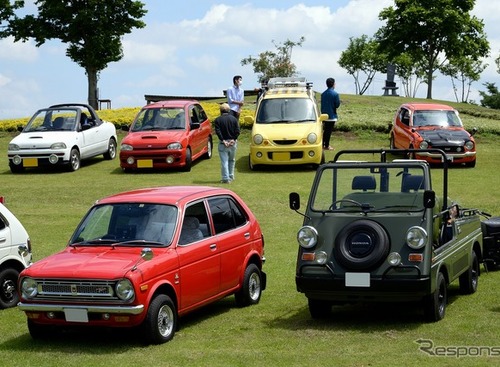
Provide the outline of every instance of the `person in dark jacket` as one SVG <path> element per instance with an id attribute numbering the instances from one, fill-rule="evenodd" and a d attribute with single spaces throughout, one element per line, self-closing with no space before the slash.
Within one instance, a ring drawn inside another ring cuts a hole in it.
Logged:
<path id="1" fill-rule="evenodd" d="M 214 120 L 215 131 L 219 139 L 218 150 L 221 162 L 221 177 L 222 175 L 221 183 L 229 183 L 235 179 L 234 171 L 235 165 L 235 159 L 237 147 L 237 139 L 240 134 L 240 129 L 238 121 L 230 112 L 230 106 L 226 103 L 222 103 L 220 106 L 221 115 Z"/>
<path id="2" fill-rule="evenodd" d="M 322 93 L 321 98 L 321 113 L 328 114 L 328 119 L 323 122 L 323 150 L 333 150 L 333 148 L 330 144 L 330 140 L 333 130 L 335 124 L 338 119 L 337 113 L 337 109 L 340 105 L 340 99 L 339 95 L 335 90 L 335 79 L 329 77 L 326 81 L 327 89 Z"/>

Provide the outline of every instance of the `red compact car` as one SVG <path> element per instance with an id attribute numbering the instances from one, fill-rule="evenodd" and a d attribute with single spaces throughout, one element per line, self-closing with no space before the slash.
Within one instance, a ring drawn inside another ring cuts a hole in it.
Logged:
<path id="1" fill-rule="evenodd" d="M 392 149 L 427 149 L 434 148 L 444 150 L 450 163 L 455 164 L 464 164 L 473 168 L 476 163 L 476 145 L 473 136 L 475 128 L 471 134 L 465 130 L 457 110 L 449 106 L 441 104 L 419 103 L 406 103 L 399 107 L 394 118 L 390 136 L 390 144 Z M 413 158 L 423 159 L 431 163 L 439 163 L 443 160 L 441 155 L 427 152 L 411 154 Z"/>
<path id="2" fill-rule="evenodd" d="M 235 193 L 227 189 L 199 186 L 172 186 L 137 190 L 114 195 L 98 201 L 88 212 L 78 226 L 65 249 L 35 263 L 19 275 L 20 302 L 17 306 L 26 313 L 29 332 L 33 338 L 50 337 L 54 331 L 75 327 L 137 327 L 143 340 L 155 344 L 163 343 L 172 339 L 178 327 L 178 317 L 207 304 L 233 294 L 238 305 L 245 306 L 258 303 L 266 286 L 266 274 L 261 270 L 264 262 L 264 241 L 260 226 L 249 208 Z"/>
<path id="3" fill-rule="evenodd" d="M 211 124 L 202 106 L 195 100 L 169 100 L 149 104 L 141 109 L 131 126 L 123 128 L 129 132 L 122 141 L 120 149 L 120 167 L 126 171 L 148 168 L 154 168 L 163 169 L 176 167 L 187 171 L 191 170 L 192 162 L 200 157 L 211 158 L 213 145 Z"/>

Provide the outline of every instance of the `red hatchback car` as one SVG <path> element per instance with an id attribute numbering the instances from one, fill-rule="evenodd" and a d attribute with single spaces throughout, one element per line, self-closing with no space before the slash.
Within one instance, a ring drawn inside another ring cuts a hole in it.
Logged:
<path id="1" fill-rule="evenodd" d="M 120 167 L 126 171 L 147 168 L 154 168 L 163 169 L 176 167 L 187 171 L 191 170 L 192 162 L 200 157 L 211 158 L 213 145 L 211 124 L 202 106 L 195 100 L 169 100 L 149 104 L 143 107 L 138 114 L 130 127 L 123 127 L 129 132 L 122 141 L 120 149 Z"/>
<path id="2" fill-rule="evenodd" d="M 207 304 L 233 294 L 238 306 L 257 304 L 266 285 L 266 274 L 261 270 L 264 262 L 264 241 L 260 226 L 251 211 L 238 195 L 227 189 L 199 186 L 172 186 L 137 190 L 118 194 L 102 199 L 92 206 L 76 229 L 66 248 L 59 252 L 36 262 L 19 275 L 20 302 L 17 306 L 26 313 L 29 332 L 33 338 L 48 338 L 55 331 L 76 326 L 88 327 L 137 328 L 143 340 L 156 345 L 171 340 L 178 327 L 178 317 Z"/>
<path id="3" fill-rule="evenodd" d="M 451 164 L 464 164 L 473 168 L 476 163 L 476 145 L 473 136 L 475 129 L 471 134 L 465 130 L 457 110 L 447 105 L 424 103 L 407 103 L 400 106 L 395 115 L 390 135 L 390 145 L 392 149 L 427 149 L 434 148 L 444 150 Z M 431 163 L 441 163 L 442 155 L 427 152 L 412 154 L 413 158 L 423 159 Z"/>

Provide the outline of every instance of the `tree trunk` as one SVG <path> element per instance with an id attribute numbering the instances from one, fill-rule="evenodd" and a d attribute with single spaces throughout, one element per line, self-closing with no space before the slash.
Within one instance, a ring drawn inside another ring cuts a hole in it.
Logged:
<path id="1" fill-rule="evenodd" d="M 432 88 L 433 74 L 432 67 L 429 67 L 429 68 L 427 72 L 427 87 L 428 85 L 427 92 L 427 99 L 432 99 Z"/>
<path id="2" fill-rule="evenodd" d="M 98 110 L 98 94 L 97 83 L 98 79 L 97 72 L 98 71 L 88 68 L 87 67 L 86 72 L 88 80 L 88 104 L 96 110 Z"/>

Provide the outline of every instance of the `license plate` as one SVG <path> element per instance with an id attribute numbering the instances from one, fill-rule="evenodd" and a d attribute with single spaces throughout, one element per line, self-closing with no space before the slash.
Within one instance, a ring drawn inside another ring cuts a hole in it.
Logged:
<path id="1" fill-rule="evenodd" d="M 76 322 L 87 323 L 89 322 L 87 310 L 85 309 L 64 309 L 65 319 L 66 321 L 71 322 Z"/>
<path id="2" fill-rule="evenodd" d="M 345 276 L 345 286 L 348 287 L 370 287 L 370 273 L 346 273 Z"/>
<path id="3" fill-rule="evenodd" d="M 137 163 L 137 167 L 140 168 L 152 168 L 153 166 L 153 160 L 138 160 Z"/>
<path id="4" fill-rule="evenodd" d="M 38 165 L 38 159 L 36 158 L 24 158 L 23 161 L 23 166 L 26 167 L 37 167 Z"/>
<path id="5" fill-rule="evenodd" d="M 290 159 L 290 153 L 286 152 L 276 152 L 278 153 L 273 153 L 273 160 L 278 161 L 289 161 Z"/>

